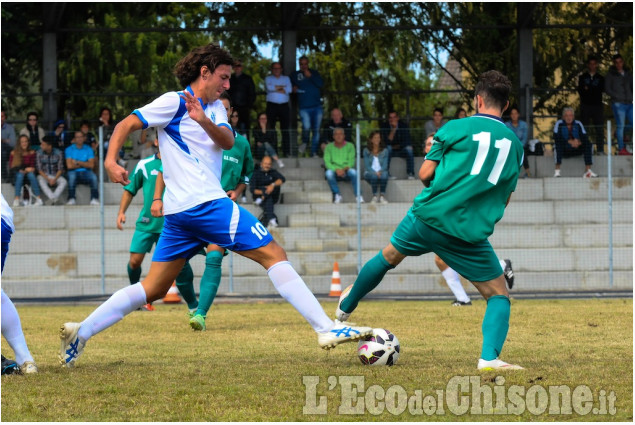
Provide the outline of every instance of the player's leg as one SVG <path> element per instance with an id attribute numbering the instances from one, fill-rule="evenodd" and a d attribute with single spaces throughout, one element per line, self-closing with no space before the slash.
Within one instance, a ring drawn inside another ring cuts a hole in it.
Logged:
<path id="1" fill-rule="evenodd" d="M 197 309 L 198 303 L 193 284 L 194 280 L 194 276 L 192 268 L 188 260 L 183 267 L 175 279 L 177 288 L 186 303 L 191 314 Z"/>
<path id="2" fill-rule="evenodd" d="M 471 305 L 471 301 L 464 289 L 460 281 L 460 278 L 458 273 L 447 265 L 438 255 L 435 255 L 435 264 L 439 269 L 456 299 L 452 304 L 454 306 L 460 306 Z"/>
<path id="3" fill-rule="evenodd" d="M 16 361 L 23 373 L 35 373 L 38 371 L 33 358 L 28 348 L 22 328 L 20 318 L 16 309 L 13 303 L 3 290 L 1 290 L 1 331 L 2 335 L 6 340 L 14 352 Z"/>
<path id="4" fill-rule="evenodd" d="M 141 265 L 145 257 L 145 253 L 139 253 L 131 252 L 129 262 L 127 266 L 127 270 L 129 278 L 130 286 L 140 281 L 140 278 L 142 273 L 142 269 Z"/>
<path id="5" fill-rule="evenodd" d="M 198 306 L 194 315 L 190 321 L 190 326 L 196 330 L 205 330 L 205 320 L 208 312 L 215 298 L 220 284 L 222 271 L 221 266 L 225 249 L 211 243 L 207 248 L 205 263 L 205 269 L 200 282 L 200 293 Z"/>

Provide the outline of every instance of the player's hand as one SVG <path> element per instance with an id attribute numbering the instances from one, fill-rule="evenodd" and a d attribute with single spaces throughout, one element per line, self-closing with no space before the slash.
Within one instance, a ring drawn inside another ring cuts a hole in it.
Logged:
<path id="1" fill-rule="evenodd" d="M 151 215 L 154 217 L 162 217 L 163 215 L 163 204 L 162 200 L 156 200 L 152 202 L 151 211 Z"/>
<path id="2" fill-rule="evenodd" d="M 111 181 L 115 183 L 119 183 L 123 185 L 126 185 L 130 183 L 128 179 L 128 171 L 122 167 L 115 161 L 109 161 L 107 158 L 104 162 L 104 167 Z"/>
<path id="3" fill-rule="evenodd" d="M 123 224 L 125 223 L 126 219 L 125 213 L 119 212 L 117 218 L 117 227 L 119 230 L 123 230 Z"/>
<path id="4" fill-rule="evenodd" d="M 186 90 L 185 90 L 183 94 L 179 96 L 184 99 L 186 108 L 191 119 L 192 119 L 198 123 L 200 123 L 207 118 L 199 100 Z"/>
<path id="5" fill-rule="evenodd" d="M 233 201 L 236 201 L 237 197 L 238 197 L 236 192 L 234 190 L 231 190 L 227 191 L 227 193 L 228 197 Z"/>

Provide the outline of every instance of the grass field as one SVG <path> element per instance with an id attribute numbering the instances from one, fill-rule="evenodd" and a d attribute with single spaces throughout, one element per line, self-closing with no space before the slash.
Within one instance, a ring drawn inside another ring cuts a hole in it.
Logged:
<path id="1" fill-rule="evenodd" d="M 471 308 L 451 308 L 448 302 L 414 301 L 401 302 L 373 301 L 362 302 L 352 318 L 356 323 L 388 328 L 398 336 L 403 351 L 396 367 L 364 367 L 355 356 L 356 345 L 346 343 L 327 353 L 318 348 L 315 334 L 288 303 L 215 305 L 210 313 L 207 332 L 195 333 L 188 328 L 185 305 L 158 305 L 156 312 L 134 312 L 121 322 L 91 339 L 75 369 L 62 369 L 58 364 L 58 328 L 62 322 L 83 320 L 96 306 L 18 306 L 28 343 L 42 373 L 31 376 L 2 376 L 2 421 L 525 421 L 532 420 L 633 421 L 633 300 L 585 300 L 513 300 L 510 333 L 501 358 L 528 368 L 524 371 L 500 373 L 475 371 L 481 344 L 480 327 L 486 303 L 477 300 Z M 493 394 L 508 394 L 506 398 L 496 397 L 495 414 L 481 415 L 473 396 L 466 413 L 459 412 L 448 384 L 456 381 L 472 375 L 471 387 L 459 387 L 466 399 L 477 386 L 493 388 Z M 556 406 L 544 403 L 551 386 L 567 386 L 576 398 L 573 413 L 554 414 Z M 615 394 L 614 415 L 585 414 L 584 391 L 575 388 L 586 384 L 595 398 L 592 407 L 602 409 L 601 396 Z M 522 406 L 509 395 L 514 385 L 522 387 L 527 400 Z M 354 399 L 350 399 L 350 382 L 363 383 Z M 344 414 L 349 400 L 362 414 Z M 2 339 L 2 353 L 13 358 L 12 352 Z M 324 302 L 327 313 L 332 314 L 335 302 Z M 435 407 L 432 398 L 442 401 L 443 414 Z M 405 396 L 414 403 L 404 409 Z M 427 396 L 422 407 L 414 402 Z M 507 414 L 499 414 L 504 406 L 510 406 Z M 305 406 L 313 414 L 302 413 Z"/>

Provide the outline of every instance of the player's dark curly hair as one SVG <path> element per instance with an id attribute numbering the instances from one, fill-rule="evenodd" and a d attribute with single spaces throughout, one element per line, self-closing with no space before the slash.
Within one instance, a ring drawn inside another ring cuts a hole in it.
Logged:
<path id="1" fill-rule="evenodd" d="M 507 104 L 512 88 L 510 80 L 505 75 L 500 72 L 495 70 L 491 70 L 483 73 L 478 77 L 478 81 L 475 88 L 475 96 L 480 94 L 486 106 L 493 107 L 503 110 Z"/>
<path id="2" fill-rule="evenodd" d="M 234 66 L 235 61 L 228 51 L 215 44 L 211 43 L 207 45 L 195 48 L 178 62 L 173 71 L 182 87 L 186 87 L 193 82 L 200 76 L 202 67 L 207 66 L 212 74 L 219 65 L 225 65 Z"/>

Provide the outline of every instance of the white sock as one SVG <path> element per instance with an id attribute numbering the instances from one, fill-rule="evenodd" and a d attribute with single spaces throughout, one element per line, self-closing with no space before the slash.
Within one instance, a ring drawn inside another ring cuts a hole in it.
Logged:
<path id="1" fill-rule="evenodd" d="M 1 293 L 1 332 L 15 354 L 15 360 L 18 365 L 22 365 L 26 361 L 34 361 L 34 360 L 29 350 L 23 333 L 19 316 L 15 306 L 6 293 L 0 289 Z"/>
<path id="2" fill-rule="evenodd" d="M 288 261 L 282 261 L 271 266 L 268 270 L 268 274 L 274 286 L 281 296 L 291 304 L 309 323 L 316 332 L 327 332 L 333 328 L 334 323 L 326 314 L 312 292 L 311 292 L 302 279 Z"/>
<path id="3" fill-rule="evenodd" d="M 460 281 L 460 277 L 456 271 L 449 267 L 443 271 L 442 274 L 446 281 L 449 287 L 453 293 L 456 299 L 461 302 L 469 302 L 470 298 L 465 291 Z"/>
<path id="4" fill-rule="evenodd" d="M 147 303 L 145 290 L 139 282 L 135 284 L 127 286 L 117 291 L 86 318 L 81 324 L 78 334 L 79 338 L 85 343 L 88 339 L 118 322 L 126 315 Z"/>
<path id="5" fill-rule="evenodd" d="M 504 272 L 506 265 L 505 261 L 503 259 L 499 259 L 499 262 L 503 271 Z"/>

